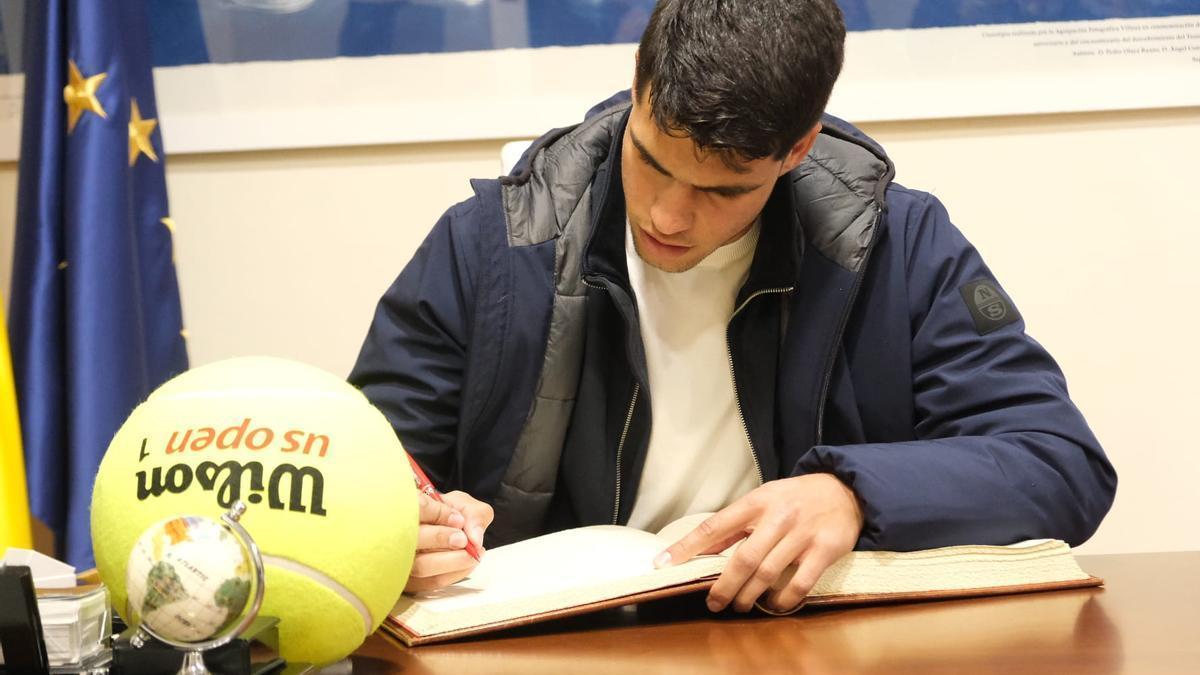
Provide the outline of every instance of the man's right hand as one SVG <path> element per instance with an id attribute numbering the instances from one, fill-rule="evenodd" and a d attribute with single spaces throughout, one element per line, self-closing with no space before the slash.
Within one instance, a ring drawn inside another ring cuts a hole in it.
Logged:
<path id="1" fill-rule="evenodd" d="M 442 495 L 445 503 L 441 503 L 423 494 L 418 495 L 419 505 L 419 526 L 416 552 L 411 573 L 405 588 L 406 593 L 424 592 L 444 587 L 463 579 L 474 569 L 478 562 L 464 550 L 468 541 L 472 542 L 482 556 L 484 531 L 491 523 L 494 515 L 491 507 L 463 492 L 457 491 Z"/>

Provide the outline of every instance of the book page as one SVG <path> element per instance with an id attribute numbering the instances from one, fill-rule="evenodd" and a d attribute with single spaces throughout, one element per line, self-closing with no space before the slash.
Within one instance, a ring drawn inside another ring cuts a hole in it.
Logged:
<path id="1" fill-rule="evenodd" d="M 1013 549 L 1031 548 L 1044 545 L 1045 544 L 1056 541 L 1051 539 L 1030 539 L 1006 545 L 1006 548 Z"/>
<path id="2" fill-rule="evenodd" d="M 664 549 L 669 546 L 675 543 L 696 528 L 707 518 L 713 514 L 709 512 L 689 514 L 667 524 L 659 531 L 657 536 L 661 540 L 661 544 Z"/>
<path id="3" fill-rule="evenodd" d="M 848 554 L 826 569 L 810 593 L 810 599 L 828 595 L 851 594 L 885 594 L 963 590 L 1080 580 L 1089 578 L 1071 555 L 1071 549 L 1062 541 L 1043 539 L 1025 541 L 1003 546 L 981 545 L 963 545 L 907 552 L 863 551 Z"/>
<path id="4" fill-rule="evenodd" d="M 720 573 L 727 559 L 721 556 L 703 556 L 682 564 L 655 570 L 652 559 L 663 549 L 662 539 L 653 534 L 620 526 L 591 526 L 551 534 L 490 550 L 470 577 L 449 587 L 416 596 L 402 595 L 388 619 L 415 635 L 432 635 L 452 630 L 489 625 L 686 583 Z"/>
<path id="5" fill-rule="evenodd" d="M 655 535 L 627 527 L 603 525 L 562 531 L 490 550 L 469 577 L 449 587 L 416 596 L 424 609 L 439 612 L 497 603 L 505 603 L 582 586 L 601 585 L 608 581 L 647 574 L 654 571 L 653 560 L 663 546 Z"/>

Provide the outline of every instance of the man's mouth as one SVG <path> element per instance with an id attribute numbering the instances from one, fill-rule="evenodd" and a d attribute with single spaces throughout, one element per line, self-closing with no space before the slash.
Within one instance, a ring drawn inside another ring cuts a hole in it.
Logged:
<path id="1" fill-rule="evenodd" d="M 643 234 L 651 243 L 668 252 L 675 253 L 680 253 L 685 252 L 692 247 L 690 246 L 666 242 L 656 237 L 652 234 L 643 230 Z"/>

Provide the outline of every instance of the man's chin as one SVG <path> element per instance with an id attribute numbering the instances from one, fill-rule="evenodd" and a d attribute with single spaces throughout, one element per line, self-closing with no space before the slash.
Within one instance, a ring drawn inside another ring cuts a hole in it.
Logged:
<path id="1" fill-rule="evenodd" d="M 649 260 L 643 257 L 644 262 L 654 268 L 667 273 L 682 273 L 694 268 L 698 261 L 686 260 L 675 260 L 665 261 Z"/>

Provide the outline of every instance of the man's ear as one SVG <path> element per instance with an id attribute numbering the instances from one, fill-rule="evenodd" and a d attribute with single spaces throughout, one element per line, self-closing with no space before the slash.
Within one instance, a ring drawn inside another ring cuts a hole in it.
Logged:
<path id="1" fill-rule="evenodd" d="M 805 159 L 815 143 L 815 141 L 822 128 L 821 122 L 817 122 L 810 131 L 798 140 L 793 146 L 784 159 L 780 169 L 780 175 L 789 172 L 798 166 Z"/>

